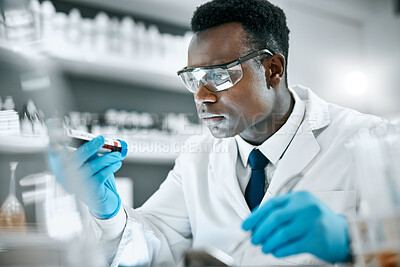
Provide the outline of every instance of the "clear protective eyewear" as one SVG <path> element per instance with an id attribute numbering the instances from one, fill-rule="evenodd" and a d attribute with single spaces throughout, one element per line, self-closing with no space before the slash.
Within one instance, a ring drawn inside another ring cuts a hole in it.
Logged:
<path id="1" fill-rule="evenodd" d="M 177 72 L 178 75 L 181 79 L 188 90 L 193 93 L 197 93 L 199 89 L 201 83 L 208 88 L 213 90 L 217 92 L 228 89 L 232 87 L 236 84 L 242 79 L 243 75 L 241 64 L 242 63 L 258 56 L 261 56 L 267 54 L 273 57 L 273 53 L 267 49 L 261 49 L 263 50 L 256 51 L 225 64 L 208 66 L 203 67 L 189 68 L 185 67 Z"/>

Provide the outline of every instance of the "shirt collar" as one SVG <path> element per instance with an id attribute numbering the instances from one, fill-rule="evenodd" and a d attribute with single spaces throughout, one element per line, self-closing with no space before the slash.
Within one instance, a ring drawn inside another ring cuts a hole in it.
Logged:
<path id="1" fill-rule="evenodd" d="M 269 160 L 271 163 L 276 164 L 282 156 L 289 145 L 301 123 L 304 117 L 305 107 L 304 103 L 299 97 L 296 93 L 289 89 L 294 99 L 294 106 L 292 112 L 287 120 L 283 126 L 275 133 L 260 145 L 256 146 L 250 144 L 241 138 L 240 135 L 236 135 L 235 138 L 238 146 L 238 150 L 243 164 L 246 168 L 248 163 L 248 158 L 251 152 L 254 148 L 258 148 Z"/>

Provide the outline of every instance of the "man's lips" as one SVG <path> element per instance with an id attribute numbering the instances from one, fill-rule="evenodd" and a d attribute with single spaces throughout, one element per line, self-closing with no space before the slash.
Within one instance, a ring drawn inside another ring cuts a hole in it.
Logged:
<path id="1" fill-rule="evenodd" d="M 224 119 L 224 116 L 213 114 L 202 115 L 201 118 L 202 120 L 205 124 L 210 125 L 216 124 L 220 122 Z"/>

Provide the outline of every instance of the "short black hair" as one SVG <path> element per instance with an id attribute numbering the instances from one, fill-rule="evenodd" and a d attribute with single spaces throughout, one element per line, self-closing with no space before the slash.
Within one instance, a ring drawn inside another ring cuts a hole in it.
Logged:
<path id="1" fill-rule="evenodd" d="M 267 48 L 274 53 L 280 53 L 284 55 L 286 63 L 285 68 L 287 72 L 287 68 L 289 44 L 289 35 L 290 31 L 286 22 L 286 16 L 282 9 L 272 4 L 266 0 L 214 0 L 197 7 L 191 19 L 191 28 L 194 33 L 201 32 L 221 25 L 226 23 L 235 22 L 241 23 L 248 36 L 245 41 L 249 48 L 255 50 Z M 287 73 L 284 77 L 287 85 Z"/>

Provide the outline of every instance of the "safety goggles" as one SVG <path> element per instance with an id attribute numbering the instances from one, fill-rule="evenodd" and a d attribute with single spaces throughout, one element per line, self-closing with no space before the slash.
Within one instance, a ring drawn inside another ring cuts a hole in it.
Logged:
<path id="1" fill-rule="evenodd" d="M 228 89 L 232 87 L 236 84 L 242 79 L 243 75 L 241 64 L 242 63 L 258 56 L 261 56 L 267 54 L 273 57 L 273 53 L 266 49 L 261 49 L 263 50 L 256 51 L 225 64 L 201 67 L 191 68 L 186 67 L 176 72 L 183 82 L 185 86 L 189 91 L 193 93 L 197 93 L 199 89 L 201 83 L 209 89 L 211 89 L 217 92 Z"/>

